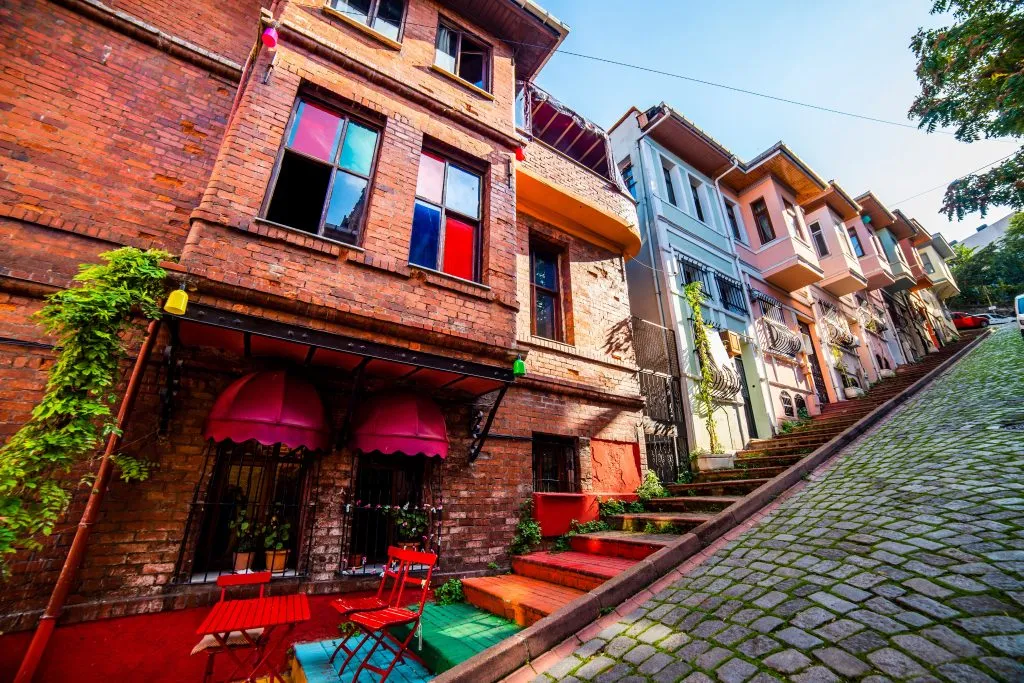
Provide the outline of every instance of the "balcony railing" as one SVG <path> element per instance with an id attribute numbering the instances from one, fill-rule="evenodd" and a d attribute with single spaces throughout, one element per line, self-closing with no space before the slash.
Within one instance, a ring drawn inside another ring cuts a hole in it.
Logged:
<path id="1" fill-rule="evenodd" d="M 758 326 L 762 344 L 767 350 L 779 354 L 795 357 L 802 347 L 802 342 L 800 336 L 786 325 L 768 317 L 761 317 L 758 322 Z"/>
<path id="2" fill-rule="evenodd" d="M 818 302 L 823 314 L 821 320 L 826 339 L 828 343 L 845 347 L 852 347 L 856 345 L 856 338 L 851 331 L 847 322 L 837 309 L 831 305 L 824 302 Z"/>
<path id="3" fill-rule="evenodd" d="M 712 385 L 711 392 L 714 397 L 727 400 L 731 399 L 741 390 L 741 381 L 737 372 L 732 368 L 720 366 L 712 362 L 711 372 L 712 376 Z"/>

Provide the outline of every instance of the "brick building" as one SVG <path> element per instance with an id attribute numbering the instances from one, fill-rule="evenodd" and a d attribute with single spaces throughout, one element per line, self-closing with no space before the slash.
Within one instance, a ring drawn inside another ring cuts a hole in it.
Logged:
<path id="1" fill-rule="evenodd" d="M 595 494 L 632 492 L 644 467 L 640 396 L 630 332 L 624 261 L 640 249 L 635 207 L 610 160 L 606 134 L 531 84 L 568 29 L 529 0 L 364 0 L 171 3 L 15 0 L 0 8 L 4 60 L 0 93 L 0 439 L 16 431 L 40 395 L 54 350 L 29 318 L 47 293 L 68 285 L 78 266 L 117 246 L 160 247 L 179 257 L 171 272 L 191 296 L 185 315 L 166 319 L 124 438 L 125 450 L 156 464 L 148 482 L 112 485 L 94 531 L 66 620 L 179 608 L 211 600 L 213 578 L 239 566 L 237 520 L 288 523 L 287 558 L 275 581 L 296 590 L 323 592 L 359 589 L 372 580 L 386 544 L 402 540 L 401 523 L 413 526 L 418 541 L 440 551 L 442 573 L 473 574 L 503 564 L 520 503 L 535 494 L 547 534 L 592 511 Z M 18 556 L 0 602 L 0 629 L 32 627 L 59 571 L 83 501 L 78 500 L 43 551 Z M 269 26 L 277 32 L 276 50 L 258 39 Z M 513 361 L 522 356 L 529 372 L 514 378 Z"/>

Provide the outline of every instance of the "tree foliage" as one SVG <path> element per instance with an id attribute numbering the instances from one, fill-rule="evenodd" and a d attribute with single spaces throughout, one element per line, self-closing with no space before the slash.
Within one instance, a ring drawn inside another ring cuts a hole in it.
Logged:
<path id="1" fill-rule="evenodd" d="M 170 255 L 158 250 L 141 251 L 130 247 L 101 254 L 104 264 L 82 266 L 75 280 L 78 285 L 53 294 L 35 317 L 56 340 L 58 351 L 42 398 L 29 419 L 0 450 L 0 571 L 6 572 L 8 555 L 22 548 L 39 548 L 39 535 L 49 535 L 68 505 L 75 482 L 67 475 L 75 464 L 95 457 L 101 440 L 117 429 L 111 410 L 115 397 L 119 364 L 124 355 L 124 339 L 131 328 L 133 312 L 150 319 L 160 316 L 159 300 L 165 289 L 166 271 L 158 264 Z M 147 470 L 139 461 L 120 454 L 114 461 L 120 465 L 122 478 L 145 478 Z"/>
<path id="2" fill-rule="evenodd" d="M 950 306 L 957 308 L 995 305 L 1000 306 L 1010 306 L 1015 296 L 1024 292 L 1024 213 L 1019 213 L 1012 218 L 1006 233 L 1002 239 L 979 249 L 972 249 L 960 244 L 954 246 L 955 256 L 950 262 L 951 271 L 962 293 L 949 301 Z"/>
<path id="3" fill-rule="evenodd" d="M 918 61 L 916 72 L 921 89 L 909 112 L 910 117 L 918 119 L 920 127 L 932 133 L 938 126 L 954 126 L 957 139 L 965 142 L 1002 137 L 1021 138 L 1024 134 L 1024 4 L 1017 0 L 935 0 L 931 12 L 935 14 L 951 12 L 955 24 L 932 30 L 920 29 L 910 43 Z M 947 189 L 942 210 L 950 219 L 954 214 L 960 219 L 970 212 L 979 211 L 984 215 L 990 206 L 1005 205 L 1024 210 L 1024 149 L 1023 145 L 1017 152 L 987 171 L 966 176 L 951 183 Z"/>

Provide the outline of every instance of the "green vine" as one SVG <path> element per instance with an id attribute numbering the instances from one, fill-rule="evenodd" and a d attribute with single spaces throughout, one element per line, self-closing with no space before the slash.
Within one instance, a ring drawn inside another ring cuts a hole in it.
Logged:
<path id="1" fill-rule="evenodd" d="M 45 394 L 33 410 L 30 419 L 0 449 L 0 572 L 8 572 L 7 557 L 22 548 L 40 548 L 39 534 L 49 535 L 69 504 L 73 482 L 67 475 L 76 464 L 94 459 L 101 440 L 118 430 L 112 412 L 120 362 L 125 355 L 124 342 L 129 330 L 138 325 L 131 320 L 133 312 L 151 320 L 160 316 L 159 300 L 165 289 L 166 271 L 158 264 L 171 256 L 163 251 L 124 248 L 99 255 L 106 263 L 81 266 L 75 286 L 51 295 L 35 317 L 55 340 L 59 350 L 47 382 Z M 148 473 L 145 463 L 120 453 L 113 458 L 120 469 L 122 479 L 145 479 Z"/>
<path id="2" fill-rule="evenodd" d="M 717 407 L 712 393 L 714 378 L 712 371 L 711 349 L 702 313 L 701 306 L 706 300 L 700 281 L 694 281 L 683 288 L 684 295 L 692 311 L 694 332 L 694 342 L 699 361 L 701 376 L 696 392 L 696 400 L 699 406 L 703 408 L 706 415 L 705 425 L 708 432 L 710 449 L 711 453 L 722 453 L 723 449 L 718 437 L 713 415 Z"/>

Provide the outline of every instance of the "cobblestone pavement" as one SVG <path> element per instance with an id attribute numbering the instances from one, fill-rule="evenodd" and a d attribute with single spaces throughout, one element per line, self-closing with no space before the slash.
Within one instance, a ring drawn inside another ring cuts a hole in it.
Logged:
<path id="1" fill-rule="evenodd" d="M 1024 432 L 1003 427 L 1014 422 L 1024 430 L 1024 343 L 1015 330 L 1006 329 L 991 337 L 892 418 L 846 450 L 830 469 L 818 474 L 747 533 L 728 544 L 695 569 L 541 675 L 535 680 L 654 681 L 803 681 L 872 680 L 1024 681 L 1024 462 Z"/>

